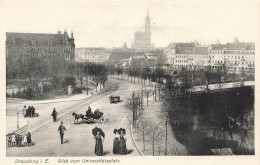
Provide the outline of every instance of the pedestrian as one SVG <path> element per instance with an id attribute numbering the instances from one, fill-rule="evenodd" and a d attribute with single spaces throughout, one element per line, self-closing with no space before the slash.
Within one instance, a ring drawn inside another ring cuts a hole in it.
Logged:
<path id="1" fill-rule="evenodd" d="M 18 146 L 19 148 L 21 143 L 20 142 L 20 137 L 19 136 L 21 135 L 17 134 L 16 133 L 15 139 L 17 148 Z"/>
<path id="2" fill-rule="evenodd" d="M 99 131 L 98 130 L 96 136 L 94 136 L 95 146 L 95 154 L 98 156 L 102 156 L 103 154 L 103 143 L 104 139 L 103 136 L 101 136 Z"/>
<path id="3" fill-rule="evenodd" d="M 28 132 L 27 137 L 27 144 L 31 146 L 32 140 L 31 141 L 31 136 L 30 132 Z"/>
<path id="4" fill-rule="evenodd" d="M 56 122 L 57 120 L 57 116 L 58 114 L 56 110 L 55 109 L 54 107 L 52 114 L 51 114 L 53 117 L 53 121 Z"/>
<path id="5" fill-rule="evenodd" d="M 122 129 L 121 127 L 120 132 L 120 136 L 119 140 L 120 138 L 119 147 L 119 154 L 123 155 L 127 154 L 126 142 L 125 133 L 125 129 Z"/>
<path id="6" fill-rule="evenodd" d="M 35 109 L 32 105 L 32 109 L 31 107 L 32 111 L 31 110 L 32 115 L 30 116 L 35 117 Z"/>
<path id="7" fill-rule="evenodd" d="M 29 106 L 26 112 L 26 116 L 30 117 L 31 111 L 31 107 Z"/>
<path id="8" fill-rule="evenodd" d="M 27 109 L 25 105 L 24 108 L 23 107 L 22 112 L 23 116 L 27 115 L 26 114 Z"/>
<path id="9" fill-rule="evenodd" d="M 119 140 L 120 136 L 119 133 L 117 129 L 114 129 L 114 135 L 115 133 L 114 139 L 113 150 L 113 154 L 119 154 L 119 148 L 120 138 Z"/>
<path id="10" fill-rule="evenodd" d="M 58 129 L 59 133 L 60 131 L 61 144 L 63 144 L 63 140 L 64 134 L 66 130 L 66 129 L 63 125 L 63 121 L 62 121 Z"/>
<path id="11" fill-rule="evenodd" d="M 8 137 L 7 141 L 8 139 L 8 146 L 11 146 L 12 144 L 12 139 L 11 134 L 8 134 L 7 139 Z"/>
<path id="12" fill-rule="evenodd" d="M 27 142 L 27 137 L 26 133 L 23 137 L 23 145 L 26 146 Z"/>
<path id="13" fill-rule="evenodd" d="M 16 143 L 16 136 L 14 132 L 11 136 L 11 143 L 13 147 Z"/>

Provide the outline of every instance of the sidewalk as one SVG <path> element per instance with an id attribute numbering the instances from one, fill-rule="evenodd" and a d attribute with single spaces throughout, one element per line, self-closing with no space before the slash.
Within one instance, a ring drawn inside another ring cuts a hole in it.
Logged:
<path id="1" fill-rule="evenodd" d="M 45 104 L 54 103 L 61 102 L 76 101 L 82 100 L 87 98 L 91 96 L 92 96 L 91 92 L 90 90 L 87 96 L 86 90 L 85 92 L 84 90 L 82 94 L 74 94 L 70 96 L 66 95 L 62 98 L 53 99 L 47 100 L 27 100 L 22 103 L 25 104 L 36 104 L 34 103 L 41 104 Z M 100 92 L 99 89 L 96 93 L 96 90 L 93 90 L 93 94 L 93 95 L 96 94 Z"/>
<path id="2" fill-rule="evenodd" d="M 164 119 L 160 118 L 159 116 L 161 113 L 160 102 L 153 102 L 153 96 L 149 96 L 148 101 L 148 106 L 146 105 L 147 101 L 145 96 L 143 102 L 144 102 L 142 116 L 148 118 L 150 118 L 153 122 L 157 123 L 161 123 L 160 126 L 161 130 L 165 130 L 166 128 L 165 123 L 166 123 Z M 181 143 L 177 141 L 172 130 L 170 123 L 168 121 L 167 130 L 167 147 L 168 155 L 187 155 L 188 153 L 185 146 L 181 144 Z M 141 151 L 144 155 L 152 155 L 152 145 L 147 143 L 145 143 L 145 152 L 143 149 L 143 143 L 142 138 L 138 133 L 137 131 L 133 129 L 133 135 L 136 143 Z M 159 152 L 157 145 L 155 148 L 155 155 L 164 155 L 164 148 L 165 144 L 162 143 L 163 145 Z M 129 81 L 126 79 L 114 78 L 116 79 L 141 86 L 141 85 L 136 82 L 136 83 Z M 163 140 L 162 141 L 166 138 L 164 134 L 163 136 Z M 145 87 L 148 88 L 152 88 L 149 86 Z"/>
<path id="3" fill-rule="evenodd" d="M 7 123 L 6 128 L 6 132 L 7 134 L 13 132 L 17 130 L 17 117 L 11 117 L 7 116 L 6 119 Z M 19 117 L 19 127 L 20 129 L 24 127 L 28 124 L 28 121 L 22 117 Z"/>
<path id="4" fill-rule="evenodd" d="M 161 130 L 165 130 L 163 131 L 166 132 L 165 129 L 166 130 L 165 120 L 164 120 L 161 118 L 159 116 L 161 112 L 160 106 L 160 102 L 154 102 L 152 101 L 152 97 L 151 97 L 147 100 L 149 100 L 148 108 L 145 103 L 144 108 L 144 109 L 142 113 L 143 117 L 150 118 L 153 122 L 157 123 L 161 123 L 160 126 Z M 169 122 L 168 121 L 167 128 L 167 147 L 168 155 L 187 155 L 188 153 L 185 146 L 178 142 L 175 137 Z M 143 145 L 142 138 L 135 130 L 134 136 L 136 140 L 137 144 L 142 151 L 144 155 L 152 155 L 152 145 L 146 143 L 146 149 L 147 150 L 143 151 Z M 164 150 L 165 144 L 163 144 L 164 142 L 161 144 L 163 145 L 159 152 L 159 150 L 157 146 L 155 148 L 155 155 L 164 155 Z M 166 138 L 164 133 L 163 137 L 163 142 L 165 138 Z"/>

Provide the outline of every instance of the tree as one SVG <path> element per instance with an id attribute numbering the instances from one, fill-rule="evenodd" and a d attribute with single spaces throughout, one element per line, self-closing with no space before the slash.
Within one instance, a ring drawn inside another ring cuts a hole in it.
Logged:
<path id="1" fill-rule="evenodd" d="M 65 89 L 66 88 L 70 85 L 73 87 L 77 86 L 76 85 L 76 78 L 74 77 L 65 77 L 63 80 L 62 85 Z"/>
<path id="2" fill-rule="evenodd" d="M 145 144 L 148 131 L 149 127 L 149 123 L 146 118 L 140 118 L 137 123 L 137 129 L 138 133 L 142 136 L 143 144 L 143 149 L 145 152 Z"/>
<path id="3" fill-rule="evenodd" d="M 158 143 L 162 143 L 163 141 L 163 137 L 162 139 L 164 131 L 161 129 L 160 124 L 162 123 L 159 123 L 155 122 L 150 119 L 149 122 L 149 135 L 147 139 L 149 144 L 150 143 L 152 145 L 153 157 L 155 154 L 155 147 Z"/>
<path id="4" fill-rule="evenodd" d="M 149 96 L 153 91 L 150 89 L 145 89 L 144 92 L 146 96 L 147 100 L 147 107 L 148 105 L 148 100 Z"/>

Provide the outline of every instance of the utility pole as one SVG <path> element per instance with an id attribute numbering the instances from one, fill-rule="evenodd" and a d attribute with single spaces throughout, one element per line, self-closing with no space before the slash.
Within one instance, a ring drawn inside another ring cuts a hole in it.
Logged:
<path id="1" fill-rule="evenodd" d="M 134 101 L 134 91 L 132 96 L 133 108 L 133 126 L 135 129 L 135 114 Z"/>
<path id="2" fill-rule="evenodd" d="M 149 93 L 147 91 L 147 107 L 148 105 L 148 97 Z"/>
<path id="3" fill-rule="evenodd" d="M 143 83 L 141 78 L 141 88 L 142 86 L 141 91 L 141 108 L 143 111 Z"/>
<path id="4" fill-rule="evenodd" d="M 156 82 L 155 85 L 155 102 L 157 102 L 156 97 Z"/>
<path id="5" fill-rule="evenodd" d="M 88 94 L 88 74 L 87 76 L 87 96 Z"/>
<path id="6" fill-rule="evenodd" d="M 165 150 L 165 156 L 167 156 L 167 124 L 168 116 L 166 116 L 166 137 Z"/>
<path id="7" fill-rule="evenodd" d="M 17 111 L 17 130 L 19 130 L 19 113 Z"/>

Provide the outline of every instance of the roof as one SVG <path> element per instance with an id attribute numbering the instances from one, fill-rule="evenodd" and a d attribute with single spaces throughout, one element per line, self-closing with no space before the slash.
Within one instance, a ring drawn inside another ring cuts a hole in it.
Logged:
<path id="1" fill-rule="evenodd" d="M 113 64 L 119 63 L 123 61 L 122 60 L 128 59 L 132 56 L 135 56 L 142 55 L 145 53 L 141 52 L 136 52 L 132 51 L 134 52 L 126 51 L 128 52 L 124 51 L 113 51 L 108 59 L 108 63 Z"/>
<path id="2" fill-rule="evenodd" d="M 58 34 L 32 33 L 17 33 L 7 32 L 6 35 L 6 40 L 7 44 L 10 43 L 15 43 L 15 45 L 32 45 L 32 41 L 36 41 L 36 44 L 39 45 L 48 45 L 48 43 L 51 39 L 52 42 L 52 45 L 60 45 L 65 43 L 65 39 L 71 40 L 66 32 L 64 34 L 58 33 Z"/>
<path id="3" fill-rule="evenodd" d="M 239 50 L 243 49 L 248 50 L 255 50 L 255 43 L 228 43 L 224 45 L 220 44 L 215 44 L 210 46 L 212 46 L 212 50 L 221 50 L 225 49 L 230 50 Z"/>

